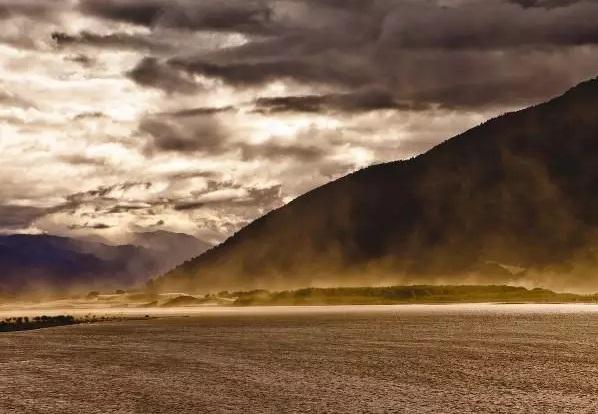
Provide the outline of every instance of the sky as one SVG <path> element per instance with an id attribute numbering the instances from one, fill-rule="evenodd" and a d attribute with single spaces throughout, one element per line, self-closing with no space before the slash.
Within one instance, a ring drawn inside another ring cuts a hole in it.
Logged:
<path id="1" fill-rule="evenodd" d="M 372 164 L 413 157 L 454 135 L 502 113 L 543 101 L 598 73 L 598 0 L 541 0 L 0 0 L 0 233 L 46 233 L 78 237 L 93 235 L 116 241 L 135 231 L 169 230 L 191 234 L 210 242 L 219 242 L 263 214 L 326 182 Z"/>

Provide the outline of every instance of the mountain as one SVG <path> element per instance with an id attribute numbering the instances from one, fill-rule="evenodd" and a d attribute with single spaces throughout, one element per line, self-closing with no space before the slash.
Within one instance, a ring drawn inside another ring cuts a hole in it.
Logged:
<path id="1" fill-rule="evenodd" d="M 133 236 L 135 244 L 115 246 L 93 241 L 47 235 L 31 235 L 21 234 L 0 236 L 0 293 L 12 295 L 16 294 L 33 293 L 49 296 L 55 293 L 73 292 L 95 289 L 109 289 L 130 287 L 141 283 L 206 250 L 208 245 L 190 236 L 166 232 L 138 233 Z M 172 251 L 165 250 L 162 246 L 168 246 Z"/>
<path id="2" fill-rule="evenodd" d="M 289 288 L 312 286 L 406 283 L 511 283 L 577 290 L 598 288 L 598 98 L 598 79 L 581 84 L 549 102 L 498 117 L 440 144 L 428 152 L 412 159 L 372 166 L 318 188 L 250 224 L 221 245 L 182 265 L 155 281 L 155 287 L 162 290 L 179 289 L 202 291 L 222 289 Z"/>
<path id="3" fill-rule="evenodd" d="M 128 242 L 129 244 L 142 247 L 152 252 L 160 258 L 160 269 L 159 273 L 163 273 L 191 258 L 210 249 L 213 245 L 186 234 L 160 230 L 151 232 L 141 232 L 133 233 Z"/>

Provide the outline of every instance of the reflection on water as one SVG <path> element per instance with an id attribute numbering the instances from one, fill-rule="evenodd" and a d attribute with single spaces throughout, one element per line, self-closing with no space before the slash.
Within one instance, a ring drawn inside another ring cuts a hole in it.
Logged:
<path id="1" fill-rule="evenodd" d="M 598 305 L 405 305 L 401 306 L 263 308 L 108 309 L 104 313 L 159 314 L 164 318 L 72 326 L 0 335 L 0 413 L 188 413 L 217 412 L 429 412 L 459 413 L 468 412 L 597 412 L 598 381 Z"/>

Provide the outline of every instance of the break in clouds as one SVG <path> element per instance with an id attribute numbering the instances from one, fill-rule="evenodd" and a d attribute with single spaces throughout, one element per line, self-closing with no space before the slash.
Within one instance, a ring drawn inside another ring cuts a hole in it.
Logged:
<path id="1" fill-rule="evenodd" d="M 590 0 L 221 0 L 0 0 L 0 231 L 79 235 L 94 234 L 114 240 L 131 231 L 160 228 L 193 234 L 209 241 L 220 241 L 256 217 L 325 182 L 371 164 L 413 156 L 493 115 L 542 101 L 598 73 L 598 2 Z"/>

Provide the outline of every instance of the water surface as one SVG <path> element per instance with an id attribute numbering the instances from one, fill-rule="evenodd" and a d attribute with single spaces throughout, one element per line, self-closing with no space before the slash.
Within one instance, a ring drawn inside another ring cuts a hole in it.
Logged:
<path id="1" fill-rule="evenodd" d="M 180 413 L 227 412 L 269 413 L 286 412 L 398 412 L 429 413 L 598 412 L 598 305 L 485 305 L 425 305 L 321 307 L 160 309 L 160 318 L 61 327 L 25 332 L 0 334 L 0 413 Z M 108 312 L 133 312 L 123 308 Z M 138 309 L 139 314 L 151 311 Z"/>

